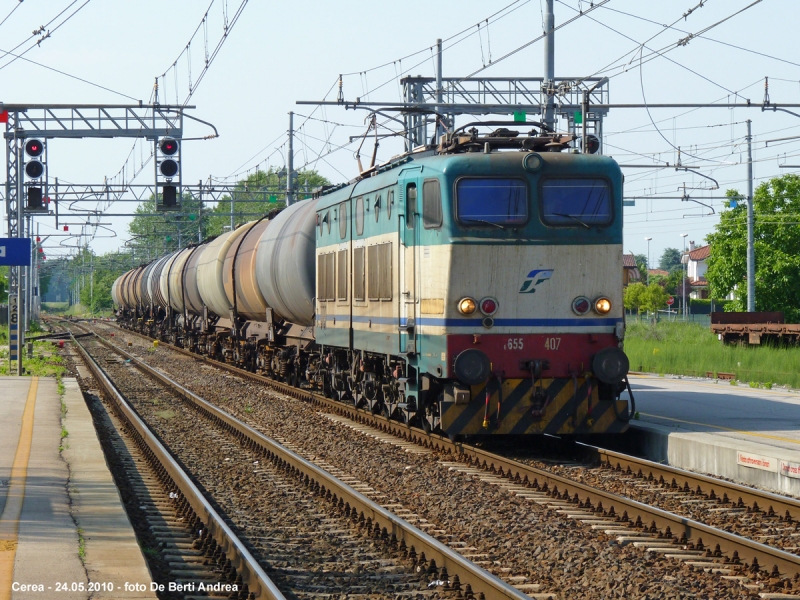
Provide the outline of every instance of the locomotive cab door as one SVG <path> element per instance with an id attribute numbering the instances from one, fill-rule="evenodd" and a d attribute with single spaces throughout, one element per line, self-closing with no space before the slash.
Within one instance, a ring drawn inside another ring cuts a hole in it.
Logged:
<path id="1" fill-rule="evenodd" d="M 419 176 L 422 168 L 416 168 L 410 171 L 405 169 L 399 180 L 402 213 L 398 215 L 399 223 L 399 262 L 398 266 L 399 294 L 399 353 L 406 355 L 411 363 L 416 361 L 411 359 L 420 352 L 418 335 L 419 319 L 419 283 L 418 279 L 419 251 L 418 245 L 419 233 L 419 197 L 421 190 L 421 183 Z"/>

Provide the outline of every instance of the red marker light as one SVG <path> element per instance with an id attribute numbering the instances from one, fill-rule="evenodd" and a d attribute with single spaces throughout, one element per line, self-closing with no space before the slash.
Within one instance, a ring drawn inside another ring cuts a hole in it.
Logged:
<path id="1" fill-rule="evenodd" d="M 36 238 L 36 242 L 40 242 L 41 240 L 41 239 L 38 235 Z"/>
<path id="2" fill-rule="evenodd" d="M 498 302 L 494 298 L 488 297 L 481 300 L 480 304 L 480 308 L 481 312 L 485 315 L 490 316 L 496 313 L 498 308 Z"/>

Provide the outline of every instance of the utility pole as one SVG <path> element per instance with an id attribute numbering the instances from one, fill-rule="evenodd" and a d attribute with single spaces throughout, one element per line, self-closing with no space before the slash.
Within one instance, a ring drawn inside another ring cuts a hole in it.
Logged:
<path id="1" fill-rule="evenodd" d="M 437 101 L 436 112 L 441 115 L 442 109 L 443 96 L 442 81 L 442 66 L 443 62 L 442 57 L 442 38 L 437 38 L 437 66 L 436 77 Z M 436 135 L 435 138 L 436 143 L 438 144 L 440 138 L 444 133 L 444 128 L 442 122 L 441 124 L 438 115 L 435 130 Z"/>
<path id="2" fill-rule="evenodd" d="M 754 201 L 753 182 L 752 159 L 752 146 L 751 119 L 746 121 L 747 127 L 747 183 L 748 187 L 747 206 L 747 312 L 755 312 L 756 303 L 755 292 L 755 267 L 754 244 Z"/>
<path id="3" fill-rule="evenodd" d="M 230 231 L 234 230 L 235 223 L 234 208 L 234 198 L 235 192 L 231 190 L 230 212 Z"/>
<path id="4" fill-rule="evenodd" d="M 93 280 L 94 276 L 93 263 L 93 252 L 90 256 L 90 315 L 94 317 L 93 304 Z M 88 245 L 87 248 L 88 250 Z"/>
<path id="5" fill-rule="evenodd" d="M 554 45 L 554 0 L 546 0 L 546 12 L 544 17 L 545 35 L 544 76 L 543 86 L 548 90 L 546 93 L 546 104 L 544 116 L 544 122 L 552 131 L 555 127 L 554 108 L 554 95 L 548 92 L 554 85 L 555 74 Z"/>
<path id="6" fill-rule="evenodd" d="M 287 206 L 295 202 L 293 180 L 294 176 L 293 159 L 294 155 L 293 148 L 294 131 L 293 126 L 293 112 L 289 112 L 289 134 L 288 141 L 287 164 L 287 179 L 286 183 L 287 187 L 287 199 L 286 197 Z"/>
<path id="7" fill-rule="evenodd" d="M 199 201 L 198 206 L 198 243 L 202 243 L 202 219 L 203 197 L 203 185 L 202 180 L 199 183 L 198 197 Z"/>

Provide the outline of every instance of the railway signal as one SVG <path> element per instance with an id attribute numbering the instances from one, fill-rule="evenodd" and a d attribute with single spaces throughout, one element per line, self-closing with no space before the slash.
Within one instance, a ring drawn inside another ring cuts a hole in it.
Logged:
<path id="1" fill-rule="evenodd" d="M 40 157 L 43 155 L 45 146 L 43 142 L 37 139 L 31 139 L 26 142 L 25 147 L 25 152 L 30 159 L 25 166 L 26 175 L 31 179 L 39 179 L 44 173 L 44 166 Z"/>
<path id="2" fill-rule="evenodd" d="M 178 140 L 166 136 L 157 143 L 158 154 L 156 175 L 157 199 L 157 210 L 176 210 L 180 208 L 180 177 L 181 173 L 180 164 L 180 144 Z M 158 188 L 162 190 L 158 195 Z"/>
<path id="3" fill-rule="evenodd" d="M 26 175 L 29 180 L 33 180 L 33 184 L 26 185 L 26 209 L 29 211 L 41 211 L 45 210 L 43 195 L 43 189 L 38 180 L 42 178 L 45 173 L 45 166 L 43 160 L 45 148 L 44 142 L 38 139 L 30 139 L 25 143 L 24 150 L 29 159 L 25 164 L 24 170 Z"/>

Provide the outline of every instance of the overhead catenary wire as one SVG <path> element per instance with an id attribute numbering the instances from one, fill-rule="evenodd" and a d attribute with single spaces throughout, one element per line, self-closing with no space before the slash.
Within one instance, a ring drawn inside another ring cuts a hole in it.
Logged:
<path id="1" fill-rule="evenodd" d="M 693 34 L 693 39 L 701 39 L 736 49 L 795 66 L 800 66 L 800 64 L 786 59 L 733 44 L 719 40 L 700 34 Z M 676 27 L 659 23 L 650 19 L 608 6 L 602 7 L 608 11 L 613 12 L 634 18 L 646 22 L 657 25 L 685 34 L 689 34 L 689 32 Z M 797 80 L 781 80 L 784 81 L 789 81 L 797 83 Z"/>
<path id="2" fill-rule="evenodd" d="M 20 2 L 19 2 L 15 5 L 2 21 L 0 21 L 0 26 L 2 26 L 14 13 L 22 4 L 21 0 Z"/>
<path id="3" fill-rule="evenodd" d="M 37 30 L 25 40 L 13 48 L 9 51 L 0 51 L 5 53 L 0 58 L 4 59 L 23 45 L 29 40 L 46 31 L 44 35 L 21 53 L 12 55 L 12 59 L 1 65 L 0 64 L 0 71 L 17 61 L 34 48 L 40 46 L 42 42 L 48 39 L 59 29 L 68 22 L 79 12 L 88 5 L 91 0 L 86 0 L 72 13 L 65 18 L 62 22 L 55 26 L 52 30 L 48 28 L 52 23 L 79 1 L 74 0 L 46 24 Z"/>

